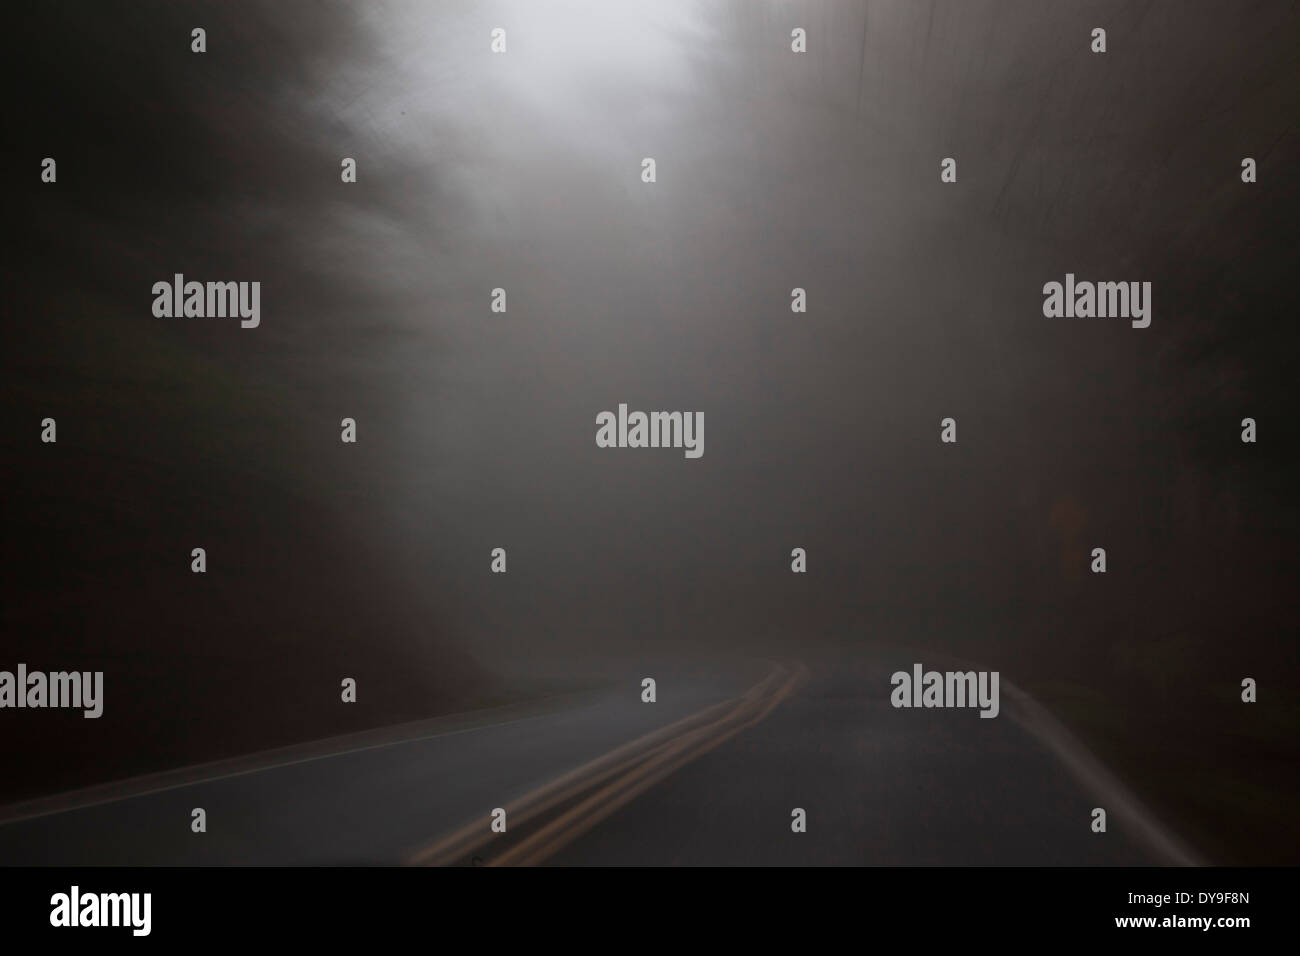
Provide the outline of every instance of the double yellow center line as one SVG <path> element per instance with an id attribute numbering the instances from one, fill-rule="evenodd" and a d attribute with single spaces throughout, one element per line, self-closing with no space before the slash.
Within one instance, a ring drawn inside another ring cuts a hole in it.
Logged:
<path id="1" fill-rule="evenodd" d="M 467 824 L 408 857 L 408 865 L 450 865 L 468 863 L 497 840 L 503 843 L 505 849 L 483 861 L 488 865 L 526 866 L 541 863 L 645 791 L 691 761 L 721 745 L 740 732 L 762 720 L 806 680 L 808 673 L 804 666 L 775 665 L 765 678 L 741 696 L 709 707 L 626 744 L 526 794 L 506 807 L 509 833 L 527 832 L 522 840 L 491 832 L 487 818 Z"/>

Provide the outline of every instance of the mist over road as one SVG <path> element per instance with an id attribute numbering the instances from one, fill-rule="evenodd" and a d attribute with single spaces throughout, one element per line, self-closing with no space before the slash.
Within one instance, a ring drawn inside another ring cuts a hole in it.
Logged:
<path id="1" fill-rule="evenodd" d="M 891 709 L 888 674 L 932 659 L 908 647 L 935 645 L 1027 687 L 1218 863 L 1300 861 L 1300 689 L 1296 422 L 1300 104 L 1294 56 L 1300 6 L 1284 0 L 618 0 L 274 0 L 44 1 L 11 18 L 9 63 L 32 87 L 6 107 L 8 243 L 0 333 L 0 671 L 103 672 L 103 713 L 0 707 L 0 801 L 40 798 L 93 784 L 515 703 L 546 687 L 610 680 L 608 697 L 447 732 L 0 826 L 0 862 L 381 862 L 502 860 L 931 862 L 1147 860 L 1119 815 L 1094 835 L 1087 816 L 1098 800 L 1015 714 Z M 259 322 L 155 314 L 153 288 L 174 278 L 259 284 Z M 1045 283 L 1141 287 L 1144 324 L 1045 311 Z M 607 443 L 597 417 L 622 409 L 683 416 L 682 448 Z M 518 804 L 507 839 L 481 848 L 462 829 Z M 660 678 L 658 703 L 639 702 L 644 675 Z M 208 809 L 209 833 L 189 833 L 192 807 Z M 790 832 L 792 808 L 807 810 L 807 833 Z"/>
<path id="2" fill-rule="evenodd" d="M 638 682 L 556 703 L 540 714 L 499 719 L 484 713 L 477 726 L 295 762 L 0 825 L 0 864 L 77 865 L 522 864 L 772 865 L 995 864 L 1167 864 L 1112 816 L 1107 833 L 1092 833 L 1089 814 L 1096 801 L 1049 751 L 1007 714 L 981 720 L 976 710 L 891 708 L 887 691 L 897 655 L 877 653 L 814 662 L 813 666 L 733 662 L 713 675 L 660 673 L 657 702 L 643 703 Z M 206 810 L 207 833 L 191 833 L 191 810 Z M 491 812 L 506 809 L 506 833 L 491 831 Z M 791 831 L 793 809 L 807 812 L 807 832 Z"/>

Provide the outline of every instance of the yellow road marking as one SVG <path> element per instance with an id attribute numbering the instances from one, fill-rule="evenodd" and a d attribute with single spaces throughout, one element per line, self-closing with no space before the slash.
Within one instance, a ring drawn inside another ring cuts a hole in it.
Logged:
<path id="1" fill-rule="evenodd" d="M 508 818 L 518 827 L 604 783 L 601 789 L 505 855 L 493 865 L 521 861 L 532 864 L 553 853 L 668 774 L 762 719 L 807 676 L 802 664 L 793 674 L 779 665 L 741 697 L 710 706 L 626 744 L 524 795 L 507 806 Z M 459 862 L 500 835 L 492 833 L 483 821 L 473 821 L 409 856 L 407 865 L 444 865 Z M 580 810 L 592 817 L 585 825 Z"/>
<path id="2" fill-rule="evenodd" d="M 807 672 L 802 669 L 791 674 L 780 687 L 766 698 L 742 699 L 732 711 L 710 724 L 688 731 L 675 741 L 658 748 L 619 778 L 607 784 L 518 845 L 488 864 L 492 866 L 528 866 L 540 863 L 672 773 L 762 720 L 801 683 Z"/>

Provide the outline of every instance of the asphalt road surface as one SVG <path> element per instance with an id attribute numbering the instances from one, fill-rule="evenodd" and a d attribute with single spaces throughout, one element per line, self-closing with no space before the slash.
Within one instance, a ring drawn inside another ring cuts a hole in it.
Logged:
<path id="1" fill-rule="evenodd" d="M 1128 797 L 1080 776 L 1078 761 L 1045 738 L 1006 698 L 997 719 L 981 719 L 974 709 L 894 709 L 889 702 L 889 675 L 900 663 L 880 656 L 835 662 L 746 662 L 708 673 L 659 674 L 656 703 L 643 703 L 639 676 L 584 697 L 556 700 L 527 714 L 505 711 L 345 745 L 342 752 L 283 754 L 270 763 L 224 764 L 182 782 L 147 780 L 50 804 L 0 810 L 0 865 L 264 865 L 268 864 L 561 865 L 917 865 L 938 864 L 1155 865 L 1190 861 L 1160 843 L 1157 825 L 1141 812 L 1122 812 Z M 1108 808 L 1107 832 L 1093 833 L 1091 811 L 1100 805 Z M 206 810 L 207 832 L 191 832 L 192 809 Z M 505 833 L 492 830 L 495 808 L 505 809 Z M 806 814 L 806 832 L 791 829 L 796 807 Z"/>

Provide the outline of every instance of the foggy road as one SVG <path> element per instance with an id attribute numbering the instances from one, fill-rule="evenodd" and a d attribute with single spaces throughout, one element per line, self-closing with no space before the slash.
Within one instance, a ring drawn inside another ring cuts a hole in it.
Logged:
<path id="1" fill-rule="evenodd" d="M 890 664 L 870 654 L 847 661 L 735 666 L 715 677 L 664 674 L 655 704 L 643 703 L 637 682 L 560 703 L 542 713 L 494 721 L 488 713 L 476 726 L 266 768 L 0 825 L 0 863 L 7 865 L 530 864 L 1162 864 L 1176 861 L 1152 849 L 1112 813 L 1107 833 L 1092 833 L 1089 813 L 1098 803 L 1054 755 L 1008 713 L 987 721 L 972 710 L 895 710 L 887 693 Z M 492 832 L 490 815 L 497 806 L 507 810 L 506 833 Z M 200 806 L 206 812 L 207 832 L 191 833 L 191 812 Z M 806 832 L 791 830 L 796 807 L 806 814 Z"/>
<path id="2" fill-rule="evenodd" d="M 1111 811 L 1107 833 L 1093 833 L 1089 813 L 1099 803 L 1068 772 L 1062 762 L 1005 712 L 998 719 L 980 720 L 974 711 L 893 709 L 885 692 L 869 693 L 868 688 L 888 688 L 888 671 L 882 664 L 815 671 L 807 685 L 756 727 L 688 767 L 549 859 L 553 864 L 752 865 L 1166 865 L 1176 859 L 1147 846 L 1146 834 L 1129 833 Z M 794 833 L 791 827 L 794 807 L 806 811 L 806 832 Z"/>
<path id="3" fill-rule="evenodd" d="M 24 5 L 12 28 L 15 73 L 41 81 L 9 104 L 9 273 L 0 331 L 0 864 L 1098 863 L 1187 861 L 1119 789 L 1014 704 L 1012 686 L 1032 688 L 1217 864 L 1293 865 L 1300 860 L 1300 695 L 1295 403 L 1296 305 L 1300 5 L 1009 0 L 495 0 L 479 3 L 199 2 Z M 1002 674 L 1000 713 L 890 706 L 890 674 L 940 662 L 881 642 L 927 643 Z M 49 700 L 19 707 L 20 673 L 95 677 L 95 719 Z M 185 780 L 59 800 L 19 815 L 3 802 L 183 767 Z M 469 712 L 590 679 L 605 689 L 527 709 Z M 198 764 L 256 751 L 257 760 L 199 778 Z M 643 676 L 658 678 L 657 702 L 641 702 Z M 307 739 L 306 754 L 267 753 Z"/>

